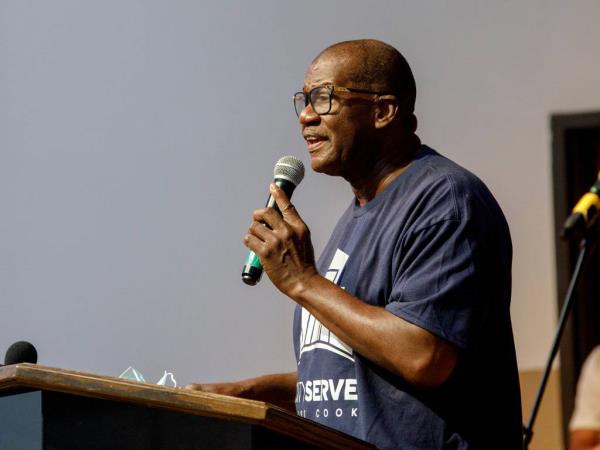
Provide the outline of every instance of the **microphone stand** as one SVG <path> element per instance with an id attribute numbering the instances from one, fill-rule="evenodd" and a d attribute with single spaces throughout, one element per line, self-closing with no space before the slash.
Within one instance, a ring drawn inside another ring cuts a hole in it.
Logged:
<path id="1" fill-rule="evenodd" d="M 533 427 L 542 398 L 550 373 L 552 364 L 559 349 L 560 342 L 568 316 L 572 307 L 574 296 L 574 291 L 578 280 L 581 273 L 584 262 L 591 250 L 591 236 L 590 227 L 586 231 L 579 244 L 579 251 L 577 261 L 565 297 L 554 339 L 541 381 L 538 388 L 528 423 L 523 430 L 523 449 L 527 450 L 533 435 Z"/>

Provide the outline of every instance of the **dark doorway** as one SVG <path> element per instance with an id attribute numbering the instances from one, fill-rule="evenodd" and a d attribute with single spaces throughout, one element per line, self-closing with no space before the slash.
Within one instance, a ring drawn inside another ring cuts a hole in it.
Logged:
<path id="1" fill-rule="evenodd" d="M 596 113 L 570 114 L 553 115 L 551 119 L 552 135 L 554 200 L 558 304 L 560 311 L 578 252 L 578 242 L 565 243 L 558 238 L 564 221 L 577 201 L 597 179 L 600 168 L 600 112 Z M 573 410 L 576 386 L 582 364 L 592 348 L 600 343 L 600 253 L 597 248 L 588 259 L 576 289 L 572 312 L 565 328 L 560 350 L 563 422 L 563 435 L 565 439 L 565 449 L 568 436 L 567 426 Z M 597 223 L 593 234 L 600 239 L 600 232 Z"/>

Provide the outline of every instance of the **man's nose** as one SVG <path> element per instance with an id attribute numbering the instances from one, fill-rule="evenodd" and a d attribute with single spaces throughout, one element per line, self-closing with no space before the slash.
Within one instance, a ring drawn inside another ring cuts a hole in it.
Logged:
<path id="1" fill-rule="evenodd" d="M 299 116 L 299 121 L 301 125 L 305 125 L 320 121 L 320 116 L 314 110 L 310 102 L 301 112 Z"/>

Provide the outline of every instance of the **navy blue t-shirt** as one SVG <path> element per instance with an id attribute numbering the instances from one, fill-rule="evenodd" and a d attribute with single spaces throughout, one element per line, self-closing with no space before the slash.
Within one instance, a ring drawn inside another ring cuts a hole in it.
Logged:
<path id="1" fill-rule="evenodd" d="M 397 316 L 454 344 L 459 352 L 457 366 L 448 380 L 440 388 L 418 389 L 363 357 L 335 336 L 306 310 L 298 305 L 294 317 L 294 340 L 298 371 L 296 406 L 299 415 L 368 441 L 383 449 L 516 449 L 521 447 L 522 425 L 518 376 L 509 309 L 510 304 L 512 247 L 507 223 L 497 203 L 485 185 L 474 175 L 424 145 L 416 158 L 388 187 L 362 208 L 353 202 L 340 219 L 317 264 L 321 274 L 366 303 L 383 307 Z"/>

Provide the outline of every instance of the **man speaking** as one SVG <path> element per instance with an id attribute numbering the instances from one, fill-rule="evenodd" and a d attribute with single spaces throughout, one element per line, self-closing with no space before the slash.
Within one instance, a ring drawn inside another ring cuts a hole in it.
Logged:
<path id="1" fill-rule="evenodd" d="M 383 449 L 518 449 L 522 444 L 519 384 L 509 310 L 510 303 L 512 247 L 507 222 L 492 195 L 479 178 L 422 144 L 416 134 L 415 83 L 408 63 L 396 49 L 378 40 L 361 40 L 338 43 L 322 51 L 308 67 L 302 91 L 295 94 L 294 103 L 314 171 L 346 179 L 355 196 L 337 224 L 319 260 L 315 263 L 309 229 L 282 190 L 273 185 L 270 190 L 282 214 L 269 207 L 255 211 L 244 243 L 258 255 L 269 278 L 282 293 L 297 303 L 293 327 L 297 372 L 264 376 L 240 382 L 190 386 L 197 389 L 261 400 L 295 408 L 298 414 L 372 443 Z"/>

